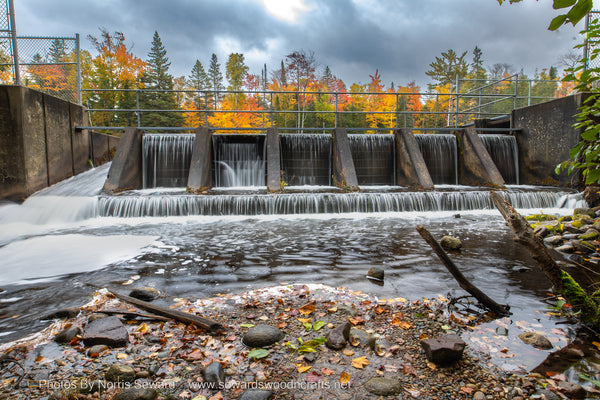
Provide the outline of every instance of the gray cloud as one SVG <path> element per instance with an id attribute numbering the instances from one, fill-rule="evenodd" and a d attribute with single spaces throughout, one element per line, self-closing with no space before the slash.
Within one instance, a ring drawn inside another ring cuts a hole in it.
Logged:
<path id="1" fill-rule="evenodd" d="M 568 52 L 580 39 L 577 33 L 580 28 L 564 27 L 558 32 L 549 32 L 545 28 L 556 13 L 547 2 L 524 1 L 520 4 L 499 6 L 496 0 L 329 0 L 325 1 L 307 0 L 310 9 L 293 24 L 280 20 L 268 13 L 258 0 L 169 0 L 147 0 L 142 2 L 131 0 L 18 0 L 15 5 L 19 35 L 70 35 L 78 31 L 82 36 L 82 48 L 92 48 L 85 36 L 99 34 L 98 26 L 113 31 L 122 31 L 138 57 L 146 59 L 154 29 L 159 32 L 172 63 L 171 72 L 176 76 L 187 75 L 197 58 L 207 67 L 211 53 L 216 52 L 222 65 L 231 51 L 242 51 L 245 55 L 253 73 L 257 73 L 265 62 L 270 70 L 278 68 L 281 60 L 290 52 L 301 49 L 314 51 L 320 65 L 327 66 L 348 84 L 355 82 L 367 83 L 370 75 L 378 68 L 385 82 L 404 85 L 413 80 L 424 87 L 429 81 L 425 73 L 430 62 L 443 51 L 451 48 L 459 52 L 472 50 L 476 45 L 482 49 L 486 67 L 503 61 L 532 75 L 534 70 L 556 65 L 560 56 Z"/>

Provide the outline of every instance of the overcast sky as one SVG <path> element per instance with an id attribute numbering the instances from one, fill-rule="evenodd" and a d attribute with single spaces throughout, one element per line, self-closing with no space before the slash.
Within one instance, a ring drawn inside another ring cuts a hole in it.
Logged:
<path id="1" fill-rule="evenodd" d="M 385 84 L 405 85 L 414 80 L 423 87 L 431 81 L 425 74 L 429 64 L 443 51 L 453 49 L 458 52 L 469 51 L 468 60 L 472 59 L 472 50 L 476 45 L 482 49 L 485 68 L 497 63 L 508 63 L 532 76 L 535 70 L 559 65 L 559 57 L 569 52 L 581 39 L 579 32 L 584 25 L 562 27 L 557 33 L 546 30 L 550 20 L 559 13 L 552 9 L 550 0 L 525 0 L 521 3 L 499 6 L 496 0 L 199 0 L 15 0 L 16 26 L 19 35 L 71 36 L 78 32 L 82 39 L 82 48 L 92 50 L 87 35 L 99 36 L 99 26 L 111 32 L 122 31 L 134 53 L 142 59 L 146 59 L 154 31 L 158 30 L 172 63 L 170 71 L 174 76 L 188 75 L 197 58 L 207 70 L 211 54 L 216 52 L 223 70 L 228 56 L 232 52 L 242 52 L 252 73 L 259 74 L 264 62 L 270 72 L 278 68 L 285 55 L 297 50 L 314 51 L 320 69 L 327 66 L 349 86 L 353 82 L 367 83 L 378 68 Z"/>

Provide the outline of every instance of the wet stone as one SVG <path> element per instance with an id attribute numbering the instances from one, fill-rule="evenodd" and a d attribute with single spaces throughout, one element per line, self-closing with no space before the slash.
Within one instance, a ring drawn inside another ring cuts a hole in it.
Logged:
<path id="1" fill-rule="evenodd" d="M 225 382 L 225 374 L 223 369 L 220 363 L 215 360 L 208 365 L 204 368 L 203 373 L 204 379 L 206 383 L 213 384 L 217 389 L 220 383 L 221 384 Z"/>
<path id="2" fill-rule="evenodd" d="M 508 332 L 509 333 L 507 328 L 500 326 L 496 328 L 496 334 L 500 336 L 508 336 Z"/>
<path id="3" fill-rule="evenodd" d="M 552 343 L 544 336 L 534 332 L 524 332 L 518 336 L 523 342 L 527 344 L 542 350 L 552 349 L 553 347 Z"/>
<path id="4" fill-rule="evenodd" d="M 573 212 L 573 215 L 576 216 L 588 216 L 592 218 L 595 218 L 595 212 L 593 209 L 589 208 L 575 208 Z"/>
<path id="5" fill-rule="evenodd" d="M 347 343 L 349 339 L 351 327 L 351 323 L 347 320 L 346 322 L 336 327 L 329 332 L 326 339 L 325 345 L 329 348 L 336 350 L 342 349 Z"/>
<path id="6" fill-rule="evenodd" d="M 383 281 L 384 279 L 384 269 L 379 267 L 374 267 L 370 268 L 367 274 L 367 278 L 372 279 L 378 281 Z"/>
<path id="7" fill-rule="evenodd" d="M 365 348 L 374 348 L 377 337 L 370 334 L 361 329 L 355 328 L 350 329 L 350 341 L 352 345 L 357 345 L 357 341 L 360 347 Z"/>
<path id="8" fill-rule="evenodd" d="M 113 397 L 113 400 L 155 400 L 158 396 L 158 392 L 153 389 L 143 388 L 145 389 L 139 388 L 130 388 L 122 391 Z"/>
<path id="9" fill-rule="evenodd" d="M 67 308 L 61 309 L 54 312 L 46 315 L 41 318 L 42 320 L 63 319 L 70 319 L 74 318 L 78 315 L 80 311 L 78 307 L 69 307 Z"/>
<path id="10" fill-rule="evenodd" d="M 555 393 L 549 390 L 543 389 L 537 391 L 536 392 L 536 393 L 531 396 L 532 399 L 536 399 L 555 400 L 559 400 L 562 398 Z"/>
<path id="11" fill-rule="evenodd" d="M 260 324 L 253 327 L 245 334 L 242 340 L 243 344 L 249 347 L 261 347 L 268 346 L 277 342 L 285 337 L 285 333 L 277 328 L 269 325 Z"/>
<path id="12" fill-rule="evenodd" d="M 113 316 L 104 318 L 88 323 L 83 334 L 83 340 L 86 346 L 91 346 L 99 344 L 104 344 L 111 347 L 119 347 L 127 345 L 129 342 L 129 335 L 125 327 L 117 317 Z"/>
<path id="13" fill-rule="evenodd" d="M 549 230 L 546 226 L 539 226 L 534 230 L 534 234 L 538 236 L 543 238 L 549 235 L 550 231 Z"/>
<path id="14" fill-rule="evenodd" d="M 97 320 L 109 317 L 109 315 L 102 313 L 95 313 L 91 315 L 90 315 L 87 320 L 88 324 L 96 320 Z"/>
<path id="15" fill-rule="evenodd" d="M 365 388 L 371 393 L 382 396 L 390 396 L 399 394 L 403 390 L 399 380 L 385 377 L 376 377 L 366 381 Z"/>
<path id="16" fill-rule="evenodd" d="M 560 235 L 555 235 L 547 237 L 544 240 L 545 243 L 554 246 L 556 246 L 561 244 L 563 240 L 563 237 Z"/>
<path id="17" fill-rule="evenodd" d="M 569 382 L 564 382 L 562 381 L 558 383 L 559 388 L 563 389 L 566 395 L 570 398 L 578 399 L 582 399 L 586 397 L 587 393 L 586 389 L 579 385 L 575 383 Z"/>
<path id="18" fill-rule="evenodd" d="M 144 301 L 150 302 L 154 300 L 159 297 L 160 293 L 157 289 L 150 287 L 139 287 L 141 288 L 136 288 L 132 290 L 129 294 L 129 296 Z"/>
<path id="19" fill-rule="evenodd" d="M 249 389 L 245 391 L 244 392 L 240 398 L 240 400 L 268 400 L 272 398 L 273 396 L 273 392 L 266 390 L 253 389 Z"/>
<path id="20" fill-rule="evenodd" d="M 574 252 L 575 249 L 573 245 L 569 244 L 565 244 L 554 249 L 557 251 L 565 253 L 570 253 Z"/>
<path id="21" fill-rule="evenodd" d="M 479 391 L 475 392 L 475 393 L 473 397 L 473 400 L 485 400 L 486 398 L 485 394 L 483 392 Z"/>
<path id="22" fill-rule="evenodd" d="M 133 368 L 129 366 L 120 364 L 113 364 L 108 370 L 105 375 L 105 380 L 113 382 L 133 382 L 136 376 L 135 372 Z"/>
<path id="23" fill-rule="evenodd" d="M 450 236 L 443 236 L 440 240 L 440 245 L 444 248 L 448 250 L 457 250 L 461 248 L 462 246 L 462 242 L 457 238 Z"/>
<path id="24" fill-rule="evenodd" d="M 97 357 L 103 352 L 109 349 L 108 346 L 104 345 L 95 345 L 91 347 L 90 347 L 87 352 L 88 356 L 93 358 Z"/>
<path id="25" fill-rule="evenodd" d="M 438 338 L 428 339 L 422 340 L 420 343 L 424 350 L 428 360 L 436 364 L 448 364 L 461 360 L 466 344 L 458 335 L 450 334 L 446 335 L 443 335 Z"/>
<path id="26" fill-rule="evenodd" d="M 77 326 L 71 326 L 71 327 L 64 329 L 55 336 L 54 339 L 57 343 L 66 344 L 70 343 L 75 337 L 81 333 L 81 329 Z"/>

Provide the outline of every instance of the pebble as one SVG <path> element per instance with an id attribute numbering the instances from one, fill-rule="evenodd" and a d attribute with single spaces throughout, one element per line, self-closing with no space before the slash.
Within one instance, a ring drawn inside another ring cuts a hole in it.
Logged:
<path id="1" fill-rule="evenodd" d="M 96 320 L 88 324 L 85 329 L 83 335 L 83 340 L 86 346 L 102 344 L 112 347 L 119 347 L 127 345 L 129 342 L 129 335 L 126 329 L 119 319 L 115 316 L 108 317 Z"/>
<path id="2" fill-rule="evenodd" d="M 133 368 L 127 365 L 119 364 L 113 364 L 105 374 L 105 380 L 113 382 L 133 382 L 136 376 L 135 372 Z"/>
<path id="3" fill-rule="evenodd" d="M 213 384 L 217 387 L 225 382 L 225 374 L 223 369 L 221 365 L 218 361 L 213 361 L 203 369 L 203 374 L 205 382 Z"/>
<path id="4" fill-rule="evenodd" d="M 157 289 L 150 287 L 140 287 L 132 290 L 129 294 L 129 296 L 140 300 L 150 302 L 154 300 L 159 297 L 160 293 Z"/>
<path id="5" fill-rule="evenodd" d="M 383 268 L 379 267 L 373 267 L 371 268 L 370 268 L 367 274 L 367 278 L 379 281 L 383 281 L 385 273 Z"/>
<path id="6" fill-rule="evenodd" d="M 372 378 L 365 383 L 365 388 L 371 393 L 382 396 L 389 396 L 396 395 L 402 392 L 402 387 L 399 380 L 385 377 L 376 377 Z"/>
<path id="7" fill-rule="evenodd" d="M 342 349 L 346 345 L 350 335 L 351 324 L 348 320 L 344 323 L 339 325 L 333 329 L 328 333 L 325 345 L 329 348 L 336 350 Z"/>
<path id="8" fill-rule="evenodd" d="M 253 389 L 249 389 L 245 391 L 244 392 L 240 398 L 240 400 L 268 400 L 272 398 L 273 394 L 273 392 L 266 390 Z"/>
<path id="9" fill-rule="evenodd" d="M 457 238 L 451 236 L 445 235 L 447 236 L 443 236 L 440 240 L 440 245 L 444 248 L 448 250 L 459 250 L 462 246 L 462 242 Z"/>
<path id="10" fill-rule="evenodd" d="M 130 388 L 122 391 L 113 397 L 113 400 L 153 400 L 158 397 L 158 393 L 155 389 L 141 388 Z"/>
<path id="11" fill-rule="evenodd" d="M 54 338 L 54 339 L 57 343 L 66 344 L 70 343 L 77 335 L 81 334 L 81 330 L 80 327 L 76 326 L 72 326 L 70 327 L 65 329 L 58 333 Z"/>
<path id="12" fill-rule="evenodd" d="M 525 343 L 532 346 L 543 350 L 552 349 L 553 347 L 552 343 L 544 336 L 534 332 L 522 332 L 518 337 Z"/>

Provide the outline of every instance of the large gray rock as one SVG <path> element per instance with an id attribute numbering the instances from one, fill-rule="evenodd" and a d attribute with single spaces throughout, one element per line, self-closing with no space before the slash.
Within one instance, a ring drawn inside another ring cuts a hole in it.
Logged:
<path id="1" fill-rule="evenodd" d="M 212 388 L 217 389 L 224 385 L 225 379 L 225 374 L 223 369 L 221 365 L 218 361 L 213 361 L 203 369 L 204 381 L 210 384 Z"/>
<path id="2" fill-rule="evenodd" d="M 119 319 L 114 316 L 110 316 L 110 317 L 99 319 L 89 323 L 85 328 L 83 335 L 83 341 L 86 346 L 91 346 L 99 344 L 104 344 L 111 347 L 119 347 L 126 346 L 129 342 L 129 335 L 126 329 Z"/>
<path id="3" fill-rule="evenodd" d="M 385 377 L 376 377 L 369 380 L 365 383 L 365 388 L 371 393 L 381 396 L 391 396 L 396 395 L 402 392 L 402 387 L 399 380 Z"/>
<path id="4" fill-rule="evenodd" d="M 133 382 L 135 379 L 135 373 L 134 369 L 130 366 L 121 364 L 113 364 L 108 370 L 105 375 L 105 380 L 112 382 Z"/>
<path id="5" fill-rule="evenodd" d="M 263 347 L 268 346 L 277 342 L 285 337 L 285 333 L 277 328 L 269 325 L 260 324 L 250 328 L 248 332 L 244 335 L 242 341 L 246 346 L 251 347 Z"/>
<path id="6" fill-rule="evenodd" d="M 122 391 L 113 397 L 113 400 L 153 400 L 158 397 L 158 393 L 156 390 L 147 388 L 141 389 L 143 388 L 130 388 Z"/>
<path id="7" fill-rule="evenodd" d="M 342 349 L 346 345 L 348 341 L 351 328 L 351 324 L 348 320 L 344 323 L 339 325 L 330 331 L 329 332 L 326 339 L 325 345 L 329 348 L 336 350 Z"/>
<path id="8" fill-rule="evenodd" d="M 534 332 L 524 332 L 518 336 L 523 342 L 527 344 L 542 350 L 552 349 L 553 347 L 552 343 L 544 336 Z"/>
<path id="9" fill-rule="evenodd" d="M 465 348 L 466 344 L 458 335 L 450 334 L 443 335 L 438 338 L 426 339 L 420 342 L 425 352 L 427 359 L 433 363 L 443 365 L 455 362 L 461 359 Z"/>
<path id="10" fill-rule="evenodd" d="M 150 287 L 140 287 L 132 290 L 129 294 L 129 296 L 140 300 L 150 302 L 159 297 L 160 293 L 157 289 Z"/>

